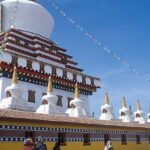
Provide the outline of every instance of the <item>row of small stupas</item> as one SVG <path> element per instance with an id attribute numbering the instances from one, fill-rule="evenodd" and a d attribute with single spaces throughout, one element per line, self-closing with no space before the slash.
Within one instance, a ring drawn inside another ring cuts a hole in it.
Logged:
<path id="1" fill-rule="evenodd" d="M 5 89 L 5 92 L 7 96 L 8 97 L 1 100 L 0 105 L 0 109 L 9 109 L 25 111 L 35 111 L 32 107 L 27 104 L 29 103 L 22 99 L 22 94 L 23 92 L 19 85 L 17 78 L 17 69 L 15 66 L 14 69 L 12 79 L 12 84 Z M 52 80 L 51 76 L 48 80 L 48 83 L 47 94 L 42 97 L 42 101 L 41 105 L 37 108 L 36 113 L 47 114 L 56 114 L 60 113 L 59 107 L 56 105 L 57 101 L 57 97 L 53 92 Z M 126 106 L 126 102 L 125 98 L 123 98 L 122 107 L 119 111 L 120 116 L 118 117 L 124 122 L 133 122 L 133 121 L 137 122 L 141 124 L 148 122 L 150 123 L 150 113 L 149 111 L 147 122 L 145 118 L 142 110 L 141 112 L 141 109 L 139 101 L 137 101 L 136 112 L 134 113 L 134 117 L 133 117 L 131 109 L 131 107 L 127 108 Z M 67 109 L 64 115 L 66 114 L 67 115 L 71 117 L 88 117 L 87 112 L 86 114 L 85 108 L 84 101 L 80 99 L 79 90 L 79 88 L 77 84 L 75 84 L 75 92 L 74 99 L 70 101 L 70 108 Z M 109 100 L 108 93 L 106 93 L 105 98 L 105 102 L 104 106 L 101 107 L 101 114 L 99 119 L 102 120 L 115 120 L 116 118 L 113 112 L 113 107 L 110 105 Z"/>

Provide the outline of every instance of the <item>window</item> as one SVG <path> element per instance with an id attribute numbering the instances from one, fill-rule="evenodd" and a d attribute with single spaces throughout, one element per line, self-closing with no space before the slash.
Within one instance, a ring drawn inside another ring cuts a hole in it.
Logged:
<path id="1" fill-rule="evenodd" d="M 122 143 L 123 145 L 127 144 L 127 139 L 125 134 L 123 134 L 121 135 Z"/>
<path id="2" fill-rule="evenodd" d="M 104 134 L 104 143 L 106 146 L 107 142 L 108 141 L 110 140 L 110 135 L 108 134 Z"/>
<path id="3" fill-rule="evenodd" d="M 84 134 L 83 135 L 83 144 L 86 145 L 91 145 L 90 138 L 90 134 L 88 133 Z"/>
<path id="4" fill-rule="evenodd" d="M 45 50 L 45 45 L 43 44 L 41 44 L 41 48 Z"/>
<path id="5" fill-rule="evenodd" d="M 58 133 L 58 143 L 61 145 L 66 145 L 66 133 L 64 132 L 60 132 L 62 133 Z"/>
<path id="6" fill-rule="evenodd" d="M 18 57 L 12 56 L 12 62 L 11 63 L 16 66 L 18 65 L 17 58 Z"/>
<path id="7" fill-rule="evenodd" d="M 17 36 L 16 39 L 16 43 L 20 43 L 20 40 Z"/>
<path id="8" fill-rule="evenodd" d="M 67 78 L 67 71 L 65 70 L 63 70 L 63 77 L 66 78 Z"/>
<path id="9" fill-rule="evenodd" d="M 35 102 L 35 91 L 29 90 L 28 93 L 28 102 L 36 103 Z"/>
<path id="10" fill-rule="evenodd" d="M 25 138 L 31 138 L 34 142 L 35 140 L 35 132 L 25 131 Z"/>
<path id="11" fill-rule="evenodd" d="M 136 135 L 136 143 L 138 144 L 142 143 L 140 141 L 140 135 Z"/>
<path id="12" fill-rule="evenodd" d="M 71 108 L 70 103 L 70 101 L 74 98 L 69 97 L 67 98 L 68 100 L 68 108 Z"/>
<path id="13" fill-rule="evenodd" d="M 91 81 L 91 85 L 94 85 L 94 79 L 92 77 Z"/>
<path id="14" fill-rule="evenodd" d="M 32 68 L 32 61 L 28 60 L 27 61 L 27 66 L 28 68 Z"/>
<path id="15" fill-rule="evenodd" d="M 76 74 L 73 74 L 73 80 L 76 81 L 77 81 L 77 78 Z"/>
<path id="16" fill-rule="evenodd" d="M 43 71 L 44 73 L 44 64 L 41 63 L 40 66 L 40 71 Z"/>
<path id="17" fill-rule="evenodd" d="M 58 98 L 57 105 L 58 106 L 62 107 L 62 96 L 58 95 L 57 94 Z"/>
<path id="18" fill-rule="evenodd" d="M 25 41 L 25 46 L 28 46 L 29 42 L 28 44 L 28 41 Z"/>
<path id="19" fill-rule="evenodd" d="M 82 83 L 86 83 L 85 76 L 82 76 Z"/>
<path id="20" fill-rule="evenodd" d="M 56 69 L 53 65 L 52 67 L 52 74 L 55 75 L 56 75 Z"/>

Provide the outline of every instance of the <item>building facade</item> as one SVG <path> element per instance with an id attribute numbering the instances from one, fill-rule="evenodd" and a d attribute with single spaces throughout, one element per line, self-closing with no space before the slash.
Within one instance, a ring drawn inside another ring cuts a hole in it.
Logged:
<path id="1" fill-rule="evenodd" d="M 7 150 L 12 149 L 19 150 L 23 150 L 23 143 L 26 138 L 32 138 L 33 142 L 36 143 L 38 135 L 43 137 L 48 149 L 52 149 L 56 142 L 59 142 L 61 146 L 61 150 L 96 150 L 103 149 L 108 140 L 112 140 L 114 149 L 129 150 L 137 149 L 138 150 L 150 150 L 150 124 L 145 121 L 143 112 L 141 110 L 139 102 L 135 116 L 137 122 L 129 122 L 134 119 L 131 116 L 131 111 L 126 108 L 125 99 L 122 109 L 119 110 L 121 118 L 126 118 L 123 120 L 117 120 L 113 112 L 113 108 L 109 102 L 108 94 L 106 94 L 105 105 L 101 107 L 101 113 L 100 120 L 92 118 L 90 113 L 88 96 L 100 88 L 100 79 L 89 75 L 85 74 L 82 69 L 78 67 L 78 63 L 73 60 L 72 57 L 67 54 L 65 49 L 60 47 L 55 43 L 49 39 L 48 39 L 52 31 L 54 24 L 54 20 L 51 14 L 34 0 L 6 0 L 0 2 L 1 8 L 1 22 L 0 45 L 0 101 L 0 150 Z"/>

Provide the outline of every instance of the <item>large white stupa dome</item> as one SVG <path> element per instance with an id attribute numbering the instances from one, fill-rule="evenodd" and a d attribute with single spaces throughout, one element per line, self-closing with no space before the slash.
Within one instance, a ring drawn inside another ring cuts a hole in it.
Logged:
<path id="1" fill-rule="evenodd" d="M 7 31 L 10 27 L 10 22 L 14 19 L 13 23 L 13 27 L 17 29 L 19 29 L 35 33 L 43 36 L 47 38 L 49 38 L 53 28 L 54 24 L 54 20 L 50 13 L 43 7 L 37 3 L 32 1 L 26 0 L 5 0 L 1 2 L 2 14 L 2 32 L 3 32 Z"/>

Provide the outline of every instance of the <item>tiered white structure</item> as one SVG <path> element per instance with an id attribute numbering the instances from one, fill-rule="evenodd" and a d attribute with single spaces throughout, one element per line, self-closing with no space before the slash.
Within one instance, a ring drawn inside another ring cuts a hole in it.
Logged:
<path id="1" fill-rule="evenodd" d="M 137 100 L 136 107 L 136 112 L 134 112 L 134 117 L 135 117 L 134 121 L 137 122 L 139 122 L 139 124 L 145 124 L 146 123 L 146 119 L 145 119 L 143 111 L 141 111 L 141 108 L 139 100 Z"/>
<path id="2" fill-rule="evenodd" d="M 99 119 L 102 120 L 115 120 L 116 118 L 113 112 L 113 108 L 109 103 L 109 97 L 107 92 L 105 95 L 105 101 L 103 106 L 101 106 L 101 114 Z"/>
<path id="3" fill-rule="evenodd" d="M 130 107 L 129 110 L 126 106 L 126 100 L 124 96 L 122 102 L 122 107 L 119 111 L 119 116 L 120 114 L 119 119 L 123 120 L 121 121 L 123 122 L 132 122 L 133 120 L 131 109 Z"/>
<path id="4" fill-rule="evenodd" d="M 34 0 L 5 0 L 0 3 L 2 18 L 1 16 L 2 28 L 0 35 L 0 45 L 3 49 L 1 52 L 2 58 L 0 62 L 0 102 L 5 96 L 5 89 L 9 84 L 11 79 L 10 78 L 12 74 L 12 66 L 17 66 L 19 76 L 18 77 L 20 89 L 24 90 L 22 97 L 28 104 L 36 110 L 41 104 L 41 99 L 46 90 L 48 77 L 53 76 L 54 77 L 53 84 L 53 93 L 59 97 L 61 102 L 61 106 L 57 102 L 58 108 L 62 106 L 63 115 L 68 107 L 68 103 L 70 99 L 73 99 L 74 93 L 74 86 L 75 82 L 78 82 L 80 89 L 80 97 L 84 100 L 86 112 L 90 115 L 89 102 L 88 96 L 95 92 L 100 86 L 100 82 L 99 78 L 93 77 L 86 74 L 78 67 L 78 63 L 73 60 L 73 57 L 67 54 L 65 49 L 60 47 L 52 41 L 48 39 L 50 37 L 52 30 L 54 26 L 54 20 L 51 14 L 43 7 Z"/>
<path id="5" fill-rule="evenodd" d="M 147 120 L 148 123 L 150 123 L 150 104 L 149 106 L 149 113 L 147 115 L 148 119 Z"/>
<path id="6" fill-rule="evenodd" d="M 68 114 L 68 116 L 73 117 L 86 117 L 87 116 L 87 112 L 85 110 L 85 106 L 84 101 L 80 99 L 79 91 L 77 82 L 75 85 L 75 92 L 74 99 L 70 101 L 70 107 L 72 108 L 68 108 L 68 111 L 67 109 L 66 114 Z"/>
<path id="7" fill-rule="evenodd" d="M 42 103 L 38 108 L 36 111 L 36 113 L 47 114 L 63 114 L 61 107 L 60 107 L 56 105 L 57 103 L 58 98 L 55 94 L 54 96 L 52 84 L 52 79 L 50 76 L 48 82 L 47 94 L 42 97 Z"/>
<path id="8" fill-rule="evenodd" d="M 22 90 L 19 86 L 17 79 L 17 70 L 15 66 L 14 68 L 12 80 L 12 82 L 11 86 L 8 86 L 5 90 L 5 91 L 7 98 L 2 99 L 2 101 L 0 103 L 0 108 L 3 109 L 11 109 L 16 110 L 29 111 L 33 111 L 33 108 L 29 106 L 27 102 L 23 99 L 22 100 L 22 95 L 23 91 Z"/>

